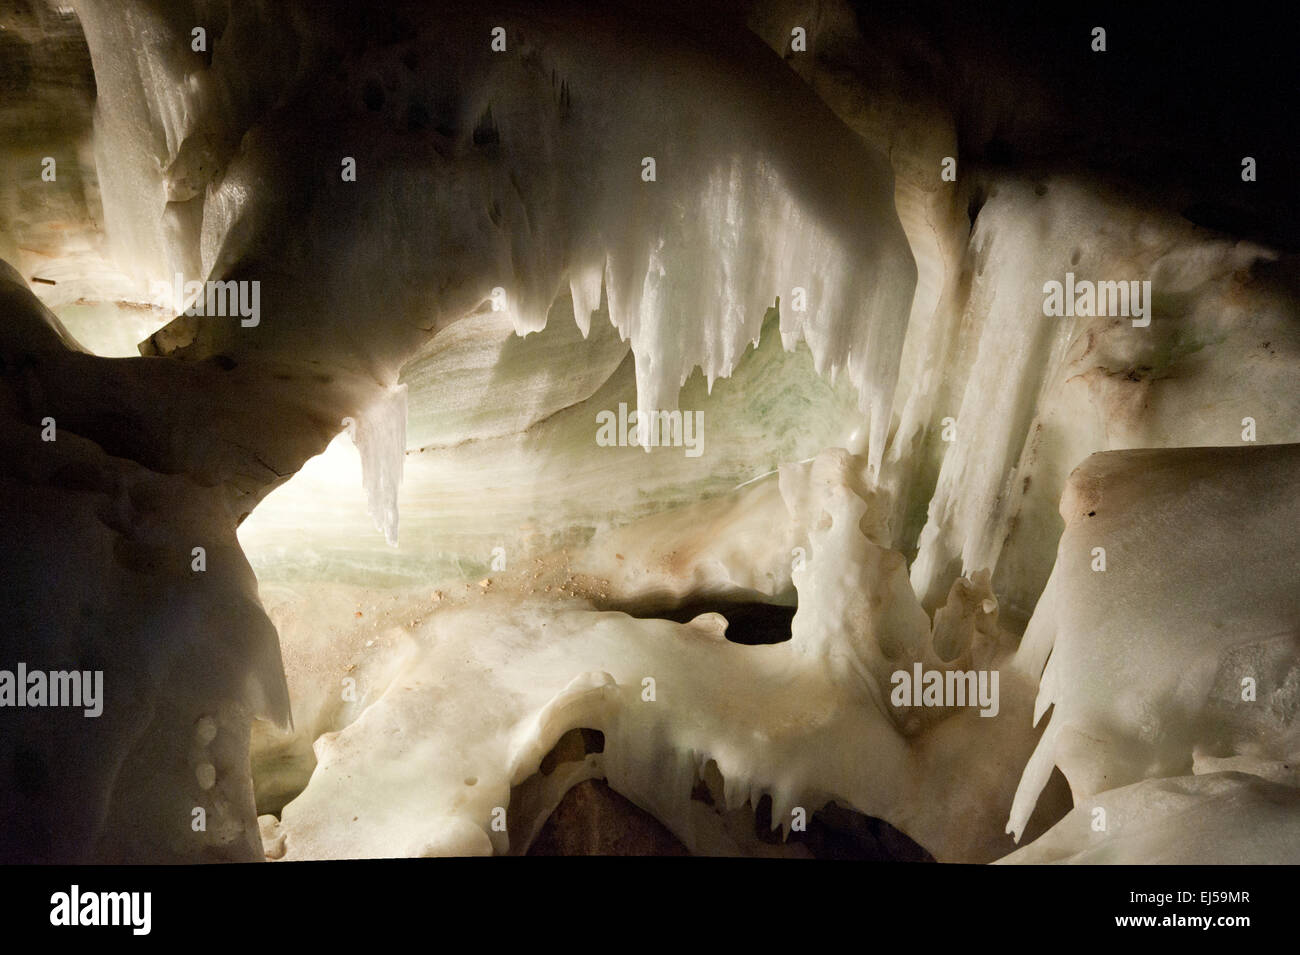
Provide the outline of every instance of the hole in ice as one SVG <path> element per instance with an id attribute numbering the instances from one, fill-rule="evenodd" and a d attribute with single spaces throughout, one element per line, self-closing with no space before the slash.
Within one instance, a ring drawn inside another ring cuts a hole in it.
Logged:
<path id="1" fill-rule="evenodd" d="M 691 795 L 691 799 L 700 802 L 710 807 L 715 807 L 722 801 L 724 792 L 724 782 L 715 760 L 711 759 L 706 761 L 701 770 L 697 771 L 695 783 Z"/>
<path id="2" fill-rule="evenodd" d="M 588 728 L 574 728 L 564 733 L 540 763 L 539 772 L 544 776 L 550 776 L 561 762 L 580 761 L 589 753 L 603 753 L 605 742 L 604 735 L 601 731 Z"/>
<path id="3" fill-rule="evenodd" d="M 564 733 L 540 762 L 538 771 L 511 788 L 508 810 L 508 839 L 512 855 L 527 853 L 541 831 L 543 821 L 557 811 L 557 807 L 576 784 L 600 775 L 599 767 L 595 765 L 596 755 L 604 752 L 605 738 L 601 731 L 579 726 Z M 537 854 L 579 854 L 575 852 L 546 851 L 545 844 Z"/>
<path id="4" fill-rule="evenodd" d="M 675 609 L 646 612 L 624 611 L 635 617 L 668 619 L 681 623 L 686 623 L 704 613 L 719 613 L 727 619 L 728 625 L 725 636 L 729 642 L 747 646 L 776 644 L 788 641 L 792 638 L 792 620 L 797 608 L 766 603 L 699 599 L 690 601 Z"/>

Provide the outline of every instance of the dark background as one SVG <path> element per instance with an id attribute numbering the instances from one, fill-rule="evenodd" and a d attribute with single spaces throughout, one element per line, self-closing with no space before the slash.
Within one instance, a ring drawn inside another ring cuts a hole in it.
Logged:
<path id="1" fill-rule="evenodd" d="M 1297 183 L 1297 94 L 1300 89 L 1300 14 L 1288 4 L 1222 3 L 1209 5 L 1118 3 L 1028 3 L 919 0 L 905 5 L 852 0 L 865 41 L 897 51 L 892 64 L 863 64 L 864 70 L 901 68 L 905 82 L 929 85 L 955 111 L 962 160 L 1016 167 L 1084 168 L 1133 183 L 1197 223 L 1264 241 L 1292 252 L 1300 251 L 1300 187 Z M 1242 157 L 1257 159 L 1256 183 L 1241 181 Z M 1105 27 L 1107 52 L 1092 52 L 1092 28 Z"/>

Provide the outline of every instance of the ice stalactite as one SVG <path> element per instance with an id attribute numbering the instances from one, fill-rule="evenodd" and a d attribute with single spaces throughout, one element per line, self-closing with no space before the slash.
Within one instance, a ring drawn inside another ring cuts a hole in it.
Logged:
<path id="1" fill-rule="evenodd" d="M 852 174 L 862 182 L 854 191 L 868 195 L 862 220 L 851 229 L 819 217 L 820 210 L 807 209 L 798 189 L 783 177 L 792 173 L 763 157 L 710 169 L 691 170 L 686 186 L 658 182 L 654 188 L 677 191 L 679 197 L 638 201 L 621 215 L 652 223 L 640 247 L 621 248 L 606 260 L 605 277 L 611 321 L 630 342 L 637 359 L 637 407 L 655 409 L 676 408 L 679 390 L 694 367 L 702 367 L 707 383 L 732 374 L 746 346 L 757 341 L 766 308 L 779 301 L 782 340 L 788 351 L 806 340 L 818 372 L 832 377 L 842 370 L 859 392 L 861 409 L 870 417 L 869 446 L 873 468 L 877 470 L 888 431 L 893 390 L 915 270 L 892 209 L 890 173 L 868 166 Z"/>
<path id="2" fill-rule="evenodd" d="M 358 420 L 347 418 L 344 422 L 361 458 L 362 476 L 369 513 L 389 544 L 396 547 L 398 531 L 398 494 L 403 478 L 406 449 L 407 411 L 407 385 L 398 383 L 369 405 Z"/>
<path id="3" fill-rule="evenodd" d="M 433 332 L 487 307 L 508 314 L 520 334 L 541 329 L 560 290 L 570 288 L 579 327 L 587 330 L 604 291 L 610 320 L 636 353 L 637 406 L 653 411 L 676 409 L 681 387 L 697 367 L 710 383 L 733 372 L 746 348 L 758 340 L 766 311 L 779 301 L 783 344 L 807 343 L 819 372 L 847 375 L 870 418 L 868 455 L 876 470 L 883 455 L 916 269 L 893 205 L 893 174 L 885 157 L 854 136 L 754 38 L 740 34 L 716 50 L 674 33 L 648 35 L 583 8 L 537 16 L 501 10 L 491 22 L 461 15 L 452 24 L 433 18 L 392 50 L 353 49 L 349 69 L 337 70 L 327 51 L 355 44 L 344 23 L 324 22 L 282 44 L 299 63 L 291 89 L 245 89 L 266 39 L 248 25 L 266 17 L 257 3 L 233 17 L 209 65 L 185 55 L 178 14 L 115 18 L 88 2 L 87 36 L 98 67 L 113 79 L 101 91 L 99 135 L 105 179 L 129 175 L 150 186 L 152 200 L 131 205 L 131 229 L 144 259 L 185 263 L 210 280 L 261 281 L 268 319 L 253 331 L 212 316 L 180 319 L 145 346 L 149 352 L 193 361 L 216 355 L 334 366 L 370 363 L 392 378 Z M 473 40 L 501 20 L 528 35 L 537 55 L 500 57 Z M 147 27 L 152 38 L 142 56 L 127 55 L 129 31 Z M 366 96 L 371 76 L 391 77 L 384 97 Z M 715 95 L 700 99 L 694 74 L 711 76 Z M 341 134 L 323 145 L 316 131 L 335 125 Z M 156 95 L 157 74 L 177 80 Z M 340 177 L 340 152 L 356 173 Z M 277 95 L 294 108 L 268 108 Z M 293 30 L 291 19 L 267 30 Z"/>
<path id="4" fill-rule="evenodd" d="M 1090 454 L 1110 449 L 1239 443 L 1244 418 L 1268 420 L 1270 442 L 1300 440 L 1300 398 L 1284 382 L 1295 373 L 1295 301 L 1273 253 L 1256 245 L 1225 240 L 1144 205 L 1135 197 L 1067 176 L 1038 181 L 1005 178 L 993 186 L 975 221 L 963 268 L 973 270 L 964 298 L 942 300 L 934 322 L 951 340 L 926 349 L 926 362 L 905 372 L 896 401 L 906 416 L 912 408 L 929 407 L 930 445 L 942 448 L 909 576 L 928 610 L 939 604 L 955 576 L 989 570 L 1005 607 L 1024 625 L 1047 579 L 1060 528 L 1056 507 L 1069 472 Z M 1069 276 L 1084 282 L 1113 275 L 1146 290 L 1140 308 L 1114 314 L 1108 302 L 1062 316 L 1047 314 L 1045 284 Z M 925 444 L 911 439 L 886 465 L 887 482 L 902 494 L 924 477 Z"/>

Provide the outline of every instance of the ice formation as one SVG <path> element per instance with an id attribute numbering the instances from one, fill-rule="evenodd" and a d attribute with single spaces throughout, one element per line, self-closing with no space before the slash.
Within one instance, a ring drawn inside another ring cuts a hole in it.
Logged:
<path id="1" fill-rule="evenodd" d="M 398 526 L 397 496 L 403 475 L 406 449 L 407 387 L 401 383 L 378 397 L 365 411 L 358 422 L 346 417 L 344 423 L 360 455 L 363 482 L 370 516 L 389 544 L 396 545 Z"/>
<path id="2" fill-rule="evenodd" d="M 285 859 L 522 853 L 568 786 L 597 774 L 662 820 L 695 852 L 739 853 L 754 841 L 727 828 L 724 814 L 771 797 L 773 826 L 789 830 L 796 806 L 809 815 L 832 799 L 896 823 L 945 860 L 988 861 L 999 855 L 1008 781 L 998 771 L 1022 763 L 1033 741 L 1025 723 L 1034 682 L 1002 684 L 1002 714 L 974 752 L 961 741 L 982 718 L 972 709 L 941 717 L 889 706 L 890 672 L 919 663 L 947 669 L 998 666 L 1011 648 L 999 639 L 986 584 L 956 585 L 946 608 L 942 659 L 936 655 L 929 620 L 909 591 L 902 556 L 875 544 L 859 525 L 871 517 L 874 496 L 863 487 L 866 464 L 840 450 L 782 470 L 779 486 L 789 514 L 788 539 L 808 549 L 807 569 L 795 575 L 803 597 L 790 642 L 752 648 L 727 641 L 725 617 L 709 612 L 683 624 L 586 609 L 578 599 L 558 609 L 548 600 L 509 594 L 450 607 L 415 629 L 391 628 L 381 639 L 406 661 L 353 722 L 316 740 L 317 766 L 305 790 L 264 826 L 267 842 Z M 543 780 L 521 808 L 510 791 L 537 775 L 542 759 L 566 731 L 582 727 L 602 731 L 606 749 Z M 691 794 L 705 776 L 724 781 L 713 808 Z M 494 812 L 524 820 L 495 830 Z M 965 820 L 961 828 L 947 825 L 954 810 Z"/>
<path id="3" fill-rule="evenodd" d="M 834 805 L 890 824 L 941 862 L 1296 861 L 1298 449 L 1300 445 L 1300 298 L 1284 253 L 1189 223 L 1139 191 L 1079 171 L 973 168 L 951 183 L 936 172 L 958 149 L 949 103 L 894 87 L 889 62 L 862 76 L 875 54 L 845 4 L 771 0 L 750 4 L 750 30 L 686 31 L 627 11 L 498 4 L 487 14 L 436 4 L 78 2 L 74 16 L 44 9 L 14 29 L 38 59 L 50 35 L 93 62 L 93 96 L 34 89 L 67 108 L 36 132 L 0 107 L 16 186 L 0 185 L 0 400 L 6 580 L 14 600 L 4 659 L 105 671 L 103 718 L 4 710 L 0 763 L 18 768 L 0 803 L 15 860 L 183 861 L 525 853 L 573 785 L 602 778 L 699 854 L 806 855 L 793 820 Z M 596 421 L 621 407 L 702 413 L 707 453 L 601 446 Z M 1043 286 L 1066 278 L 1149 283 L 1149 324 L 1118 314 L 1048 315 Z M 148 290 L 176 280 L 259 284 L 260 319 L 166 313 Z M 899 674 L 997 677 L 995 707 L 898 695 Z M 44 151 L 81 155 L 33 205 Z M 603 733 L 603 748 L 556 761 L 574 730 Z M 776 642 L 744 640 L 746 612 L 785 630 Z M 789 56 L 790 27 L 810 23 L 815 56 Z"/>
<path id="4" fill-rule="evenodd" d="M 1295 785 L 1300 764 L 1300 669 L 1295 658 L 1300 597 L 1295 585 L 1300 496 L 1295 485 L 1300 444 L 1265 447 L 1124 451 L 1092 456 L 1072 475 L 1060 505 L 1066 523 L 1054 571 L 1021 644 L 1017 664 L 1032 676 L 1042 675 L 1035 720 L 1051 707 L 1047 728 L 1025 772 L 1008 825 L 1019 833 L 1055 762 L 1069 781 L 1077 803 L 1144 779 L 1235 770 Z M 1181 663 L 1175 670 L 1163 664 L 1173 657 Z"/>
<path id="5" fill-rule="evenodd" d="M 179 319 L 153 337 L 150 352 L 197 360 L 210 357 L 361 367 L 388 385 L 428 334 L 485 307 L 508 314 L 520 334 L 541 329 L 559 290 L 570 287 L 577 324 L 586 331 L 604 293 L 610 320 L 637 355 L 637 407 L 671 410 L 693 368 L 710 381 L 729 375 L 778 298 L 784 344 L 807 341 L 819 372 L 846 371 L 870 417 L 870 455 L 877 466 L 882 456 L 916 268 L 892 204 L 893 173 L 885 159 L 846 128 L 751 36 L 708 51 L 683 36 L 642 36 L 617 19 L 555 13 L 527 18 L 508 9 L 443 19 L 430 9 L 412 36 L 382 51 L 358 45 L 346 20 L 312 20 L 317 31 L 301 36 L 257 4 L 235 6 L 207 69 L 196 69 L 183 37 L 197 13 L 139 5 L 129 17 L 90 3 L 83 19 L 99 83 L 97 138 L 105 181 L 131 180 L 106 209 L 136 260 L 214 281 L 262 281 L 268 321 L 252 336 L 223 318 Z M 285 89 L 247 89 L 251 66 L 271 47 L 297 51 L 296 79 Z M 501 22 L 528 38 L 521 56 L 498 57 L 481 39 Z M 605 82 L 629 60 L 644 64 L 628 82 Z M 322 142 L 316 130 L 341 121 L 347 131 Z M 703 74 L 716 95 L 700 99 L 694 85 Z M 611 125 L 609 116 L 636 116 L 635 124 Z"/>

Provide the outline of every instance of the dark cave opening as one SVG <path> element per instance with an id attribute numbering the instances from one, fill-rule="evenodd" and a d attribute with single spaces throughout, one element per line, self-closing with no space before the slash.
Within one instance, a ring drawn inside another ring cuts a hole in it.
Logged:
<path id="1" fill-rule="evenodd" d="M 694 598 L 673 609 L 637 610 L 623 610 L 631 616 L 645 619 L 652 618 L 667 619 L 684 624 L 705 613 L 719 613 L 729 621 L 725 636 L 729 642 L 747 646 L 768 645 L 789 641 L 792 636 L 791 624 L 798 607 L 758 602 L 748 602 L 720 599 Z"/>
<path id="2" fill-rule="evenodd" d="M 807 814 L 803 827 L 790 832 L 783 840 L 782 829 L 772 827 L 772 798 L 765 793 L 754 807 L 749 801 L 730 811 L 719 806 L 724 781 L 714 761 L 708 760 L 698 775 L 690 798 L 715 811 L 719 827 L 743 836 L 751 832 L 757 843 L 774 848 L 774 855 L 785 857 L 880 862 L 935 862 L 933 855 L 891 824 L 831 801 Z M 688 856 L 693 853 L 663 822 L 609 785 L 603 778 L 590 778 L 571 786 L 548 816 L 524 853 L 528 856 Z M 512 789 L 511 806 L 527 805 L 542 785 L 562 764 L 582 762 L 590 755 L 604 753 L 605 734 L 591 728 L 577 728 L 566 731 L 542 760 L 537 774 Z M 525 834 L 512 830 L 512 845 Z"/>

